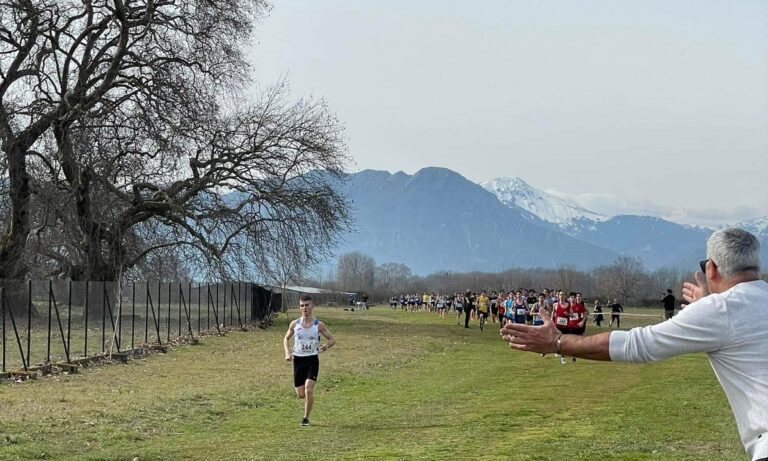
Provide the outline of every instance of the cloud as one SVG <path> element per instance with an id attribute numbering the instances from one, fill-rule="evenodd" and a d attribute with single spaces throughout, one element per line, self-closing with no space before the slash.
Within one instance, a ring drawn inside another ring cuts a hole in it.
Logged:
<path id="1" fill-rule="evenodd" d="M 624 214 L 629 214 L 652 215 L 656 216 L 667 211 L 658 206 L 646 201 L 630 200 L 617 195 L 601 193 L 593 193 L 567 194 L 560 191 L 549 189 L 546 192 L 576 203 L 581 207 L 597 213 L 612 216 Z"/>
<path id="2" fill-rule="evenodd" d="M 555 190 L 550 189 L 545 192 L 576 202 L 580 206 L 591 211 L 609 216 L 622 215 L 647 215 L 660 217 L 667 220 L 681 224 L 708 226 L 716 227 L 728 224 L 734 224 L 762 216 L 760 210 L 754 207 L 740 206 L 724 209 L 701 208 L 691 207 L 673 207 L 656 203 L 646 200 L 633 200 L 613 194 L 597 193 L 584 193 L 571 195 Z"/>
<path id="3" fill-rule="evenodd" d="M 761 217 L 760 210 L 752 207 L 746 207 L 740 206 L 725 210 L 686 208 L 681 208 L 677 209 L 661 217 L 671 221 L 684 224 L 690 224 L 710 226 L 716 227 L 728 224 L 735 224 L 759 217 Z"/>

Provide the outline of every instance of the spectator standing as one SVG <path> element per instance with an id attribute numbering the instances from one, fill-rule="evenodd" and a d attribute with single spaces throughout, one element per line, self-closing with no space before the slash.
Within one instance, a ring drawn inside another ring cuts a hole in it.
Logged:
<path id="1" fill-rule="evenodd" d="M 715 231 L 707 240 L 707 259 L 700 262 L 701 272 L 695 272 L 695 283 L 684 283 L 682 291 L 683 299 L 690 303 L 672 319 L 653 325 L 583 337 L 562 334 L 550 321 L 540 327 L 508 324 L 501 331 L 503 338 L 515 349 L 539 353 L 559 353 L 596 360 L 638 363 L 655 362 L 679 355 L 705 352 L 731 406 L 742 443 L 752 461 L 768 461 L 768 384 L 768 305 L 768 283 L 760 278 L 760 242 L 755 236 L 741 229 L 731 228 Z"/>
<path id="2" fill-rule="evenodd" d="M 676 299 L 672 294 L 672 290 L 667 288 L 667 293 L 662 297 L 662 301 L 664 308 L 664 313 L 665 319 L 671 319 L 674 315 L 674 311 Z"/>
<path id="3" fill-rule="evenodd" d="M 610 305 L 611 309 L 611 318 L 609 326 L 612 327 L 615 320 L 618 328 L 620 328 L 621 313 L 624 313 L 623 307 L 618 303 L 618 299 L 614 299 L 613 303 Z"/>
<path id="4" fill-rule="evenodd" d="M 469 328 L 469 323 L 470 317 L 474 308 L 474 301 L 473 296 L 471 291 L 467 290 L 467 291 L 464 297 L 465 298 L 464 309 L 465 319 L 464 324 L 464 328 Z"/>
<path id="5" fill-rule="evenodd" d="M 599 300 L 596 299 L 594 302 L 594 316 L 593 318 L 596 325 L 596 326 L 600 327 L 602 322 L 604 318 L 602 313 L 603 311 L 602 307 L 600 304 Z"/>

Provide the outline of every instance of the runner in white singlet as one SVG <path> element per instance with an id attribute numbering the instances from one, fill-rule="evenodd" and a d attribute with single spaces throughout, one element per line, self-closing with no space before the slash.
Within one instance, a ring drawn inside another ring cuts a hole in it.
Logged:
<path id="1" fill-rule="evenodd" d="M 301 426 L 310 426 L 309 418 L 314 401 L 314 388 L 319 372 L 319 361 L 318 354 L 327 350 L 335 344 L 335 339 L 324 323 L 314 318 L 312 313 L 314 307 L 311 297 L 305 295 L 300 298 L 300 309 L 302 317 L 291 322 L 283 341 L 286 361 L 293 362 L 294 374 L 294 385 L 297 396 L 305 401 L 304 415 L 301 422 Z M 325 344 L 320 345 L 321 335 L 328 340 Z M 293 347 L 289 349 L 289 340 L 294 338 Z"/>

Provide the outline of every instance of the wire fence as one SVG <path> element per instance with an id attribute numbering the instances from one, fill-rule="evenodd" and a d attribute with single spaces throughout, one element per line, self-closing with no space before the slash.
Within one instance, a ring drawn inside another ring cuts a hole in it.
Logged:
<path id="1" fill-rule="evenodd" d="M 205 334 L 221 334 L 222 330 L 269 321 L 274 313 L 280 311 L 282 303 L 281 294 L 249 282 L 231 282 L 214 284 L 146 282 L 119 283 L 115 282 L 80 282 L 51 280 L 22 282 L 0 281 L 0 305 L 2 361 L 0 371 L 27 369 L 53 363 L 72 363 L 78 360 L 135 350 L 151 346 L 160 346 L 182 338 L 193 339 Z"/>

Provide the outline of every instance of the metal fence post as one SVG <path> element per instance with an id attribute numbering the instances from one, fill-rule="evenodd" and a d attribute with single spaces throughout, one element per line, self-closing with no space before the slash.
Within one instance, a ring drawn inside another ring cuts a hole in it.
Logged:
<path id="1" fill-rule="evenodd" d="M 181 301 L 180 299 L 177 303 L 178 309 L 178 336 L 182 336 L 181 329 L 182 325 L 181 306 Z M 182 287 L 182 285 L 180 281 L 179 283 L 179 293 L 182 297 L 183 296 Z M 186 310 L 186 304 L 185 306 L 185 312 Z"/>
<path id="2" fill-rule="evenodd" d="M 135 280 L 132 284 L 132 312 L 131 335 L 131 349 L 133 350 L 135 347 L 134 343 L 135 335 L 135 310 L 136 304 L 135 306 L 136 290 L 136 284 Z"/>
<path id="3" fill-rule="evenodd" d="M 107 298 L 105 282 L 103 281 L 101 282 L 102 286 L 102 334 L 101 351 L 102 355 L 105 351 L 106 335 L 106 304 Z"/>
<path id="4" fill-rule="evenodd" d="M 72 282 L 73 281 L 69 280 L 68 285 L 68 308 L 67 331 L 67 350 L 72 352 L 71 343 L 71 328 L 72 306 Z M 68 354 L 69 357 L 69 351 Z"/>
<path id="5" fill-rule="evenodd" d="M 32 283 L 30 279 L 28 282 L 27 315 L 27 351 L 26 355 L 28 362 L 31 356 L 31 328 L 32 306 Z"/>
<path id="6" fill-rule="evenodd" d="M 201 284 L 198 283 L 198 320 L 197 324 L 198 334 L 202 333 L 201 332 Z"/>
<path id="7" fill-rule="evenodd" d="M 5 372 L 6 368 L 6 318 L 5 305 L 4 298 L 5 300 L 4 291 L 4 287 L 0 286 L 0 311 L 2 315 L 2 368 L 0 371 Z"/>
<path id="8" fill-rule="evenodd" d="M 149 310 L 151 298 L 149 287 L 149 282 L 145 282 L 146 293 L 145 296 L 145 327 L 144 344 L 148 343 L 148 320 Z M 153 319 L 154 317 L 154 307 L 153 309 Z"/>
<path id="9" fill-rule="evenodd" d="M 162 283 L 159 279 L 158 282 L 158 296 L 157 303 L 158 307 L 157 311 L 158 313 L 157 318 L 158 340 L 159 343 L 161 339 L 160 336 L 159 324 L 160 325 L 162 324 L 161 315 L 162 310 L 161 301 L 161 297 Z"/>
<path id="10" fill-rule="evenodd" d="M 89 280 L 85 282 L 85 294 L 84 317 L 84 357 L 88 356 L 87 352 L 88 338 L 89 303 L 90 295 Z"/>
<path id="11" fill-rule="evenodd" d="M 171 327 L 171 300 L 172 284 L 173 283 L 169 282 L 168 287 L 168 308 L 167 329 L 167 341 L 171 340 L 170 339 Z"/>
<path id="12" fill-rule="evenodd" d="M 120 348 L 122 344 L 122 328 L 123 324 L 122 313 L 122 301 L 123 297 L 122 284 L 121 280 L 117 280 L 118 286 L 118 303 L 117 324 L 118 328 L 117 335 L 117 340 L 118 348 Z"/>
<path id="13" fill-rule="evenodd" d="M 52 292 L 52 282 L 53 281 L 49 280 L 49 288 L 48 311 L 48 321 L 47 344 L 47 352 L 46 363 L 50 363 L 51 347 L 51 332 L 52 310 L 52 304 L 51 300 Z"/>

